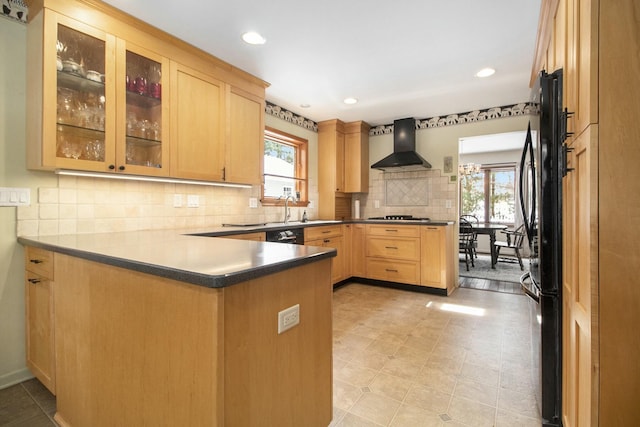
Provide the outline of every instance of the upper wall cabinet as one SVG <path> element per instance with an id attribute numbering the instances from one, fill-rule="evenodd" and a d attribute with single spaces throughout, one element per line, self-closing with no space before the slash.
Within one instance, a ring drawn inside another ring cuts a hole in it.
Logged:
<path id="1" fill-rule="evenodd" d="M 120 173 L 257 184 L 261 182 L 261 151 L 264 122 L 264 96 L 266 83 L 103 3 L 68 0 L 32 2 L 28 32 L 28 118 L 27 139 L 29 168 L 46 170 L 67 169 Z"/>
<path id="2" fill-rule="evenodd" d="M 369 182 L 369 132 L 370 126 L 366 123 L 362 121 L 345 123 L 344 130 L 345 137 L 344 144 L 344 191 L 352 193 L 364 193 L 368 192 Z"/>

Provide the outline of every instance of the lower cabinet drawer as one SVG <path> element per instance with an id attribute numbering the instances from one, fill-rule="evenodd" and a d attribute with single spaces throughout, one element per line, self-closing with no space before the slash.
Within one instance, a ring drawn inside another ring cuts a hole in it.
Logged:
<path id="1" fill-rule="evenodd" d="M 420 267 L 419 262 L 405 261 L 395 260 L 391 261 L 382 259 L 372 258 L 367 258 L 367 278 L 396 282 L 410 284 L 420 284 Z"/>

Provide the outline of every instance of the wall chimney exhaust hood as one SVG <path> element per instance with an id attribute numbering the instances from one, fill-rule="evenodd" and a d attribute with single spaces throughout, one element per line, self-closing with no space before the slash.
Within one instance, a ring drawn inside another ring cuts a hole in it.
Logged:
<path id="1" fill-rule="evenodd" d="M 370 166 L 373 169 L 378 169 L 384 171 L 392 171 L 396 170 L 403 171 L 409 171 L 429 169 L 433 166 L 415 151 L 416 135 L 416 128 L 415 119 L 411 118 L 407 118 L 394 121 L 394 130 L 393 153 Z"/>

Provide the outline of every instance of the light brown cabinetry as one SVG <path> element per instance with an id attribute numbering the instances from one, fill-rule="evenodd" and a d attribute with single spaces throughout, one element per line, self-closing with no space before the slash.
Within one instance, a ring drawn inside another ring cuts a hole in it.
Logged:
<path id="1" fill-rule="evenodd" d="M 629 362 L 630 355 L 640 353 L 640 338 L 636 326 L 640 321 L 640 296 L 637 285 L 637 267 L 640 263 L 640 232 L 633 219 L 638 205 L 640 171 L 636 166 L 640 161 L 637 142 L 640 138 L 639 103 L 640 87 L 625 77 L 636 75 L 640 65 L 640 57 L 632 52 L 640 50 L 640 26 L 637 19 L 637 2 L 633 0 L 567 0 L 559 3 L 543 1 L 537 50 L 542 51 L 561 50 L 553 54 L 565 56 L 564 105 L 575 114 L 568 120 L 568 129 L 574 133 L 567 142 L 573 150 L 569 155 L 569 166 L 574 169 L 563 179 L 563 379 L 562 420 L 563 426 L 638 425 L 640 420 L 635 397 L 640 386 L 640 366 Z M 543 35 L 553 28 L 560 30 L 564 27 L 566 31 L 566 47 L 551 46 Z M 532 70 L 537 73 L 544 63 L 537 61 Z M 619 237 L 623 224 L 624 238 Z"/>
<path id="2" fill-rule="evenodd" d="M 49 170 L 62 169 L 119 173 L 254 184 L 261 183 L 262 133 L 264 129 L 264 91 L 266 83 L 109 6 L 93 2 L 64 0 L 32 2 L 28 32 L 28 93 L 27 162 L 29 168 Z"/>
<path id="3" fill-rule="evenodd" d="M 366 224 L 366 269 L 368 278 L 418 285 L 420 281 L 420 231 L 419 226 Z"/>
<path id="4" fill-rule="evenodd" d="M 455 286 L 454 279 L 454 272 L 453 257 L 451 256 L 452 248 L 452 226 L 423 226 L 421 229 L 421 254 L 422 258 L 421 281 L 422 285 L 443 289 L 447 289 L 447 293 L 451 292 Z"/>
<path id="5" fill-rule="evenodd" d="M 227 89 L 228 109 L 228 116 L 227 120 L 229 133 L 226 137 L 226 160 L 224 180 L 230 182 L 258 185 L 262 184 L 262 177 L 264 153 L 264 116 L 265 104 L 264 97 L 260 97 L 232 86 L 228 85 Z"/>
<path id="6" fill-rule="evenodd" d="M 346 224 L 345 226 L 348 231 L 348 247 L 347 249 L 349 257 L 350 273 L 346 276 L 362 277 L 366 277 L 366 229 L 365 224 L 352 223 L 354 224 Z"/>
<path id="7" fill-rule="evenodd" d="M 55 347 L 54 320 L 54 274 L 53 253 L 42 249 L 31 247 L 25 247 L 25 264 L 26 268 L 25 277 L 26 327 L 26 348 L 27 366 L 31 371 L 52 393 L 56 394 Z"/>
<path id="8" fill-rule="evenodd" d="M 224 125 L 225 117 L 225 88 L 223 82 L 197 70 L 175 62 L 171 62 L 171 77 L 172 119 L 171 124 L 172 140 L 177 142 L 171 146 L 171 171 L 173 176 L 181 178 L 217 181 L 222 181 L 224 174 L 224 149 L 225 129 Z"/>
<path id="9" fill-rule="evenodd" d="M 335 119 L 318 123 L 318 166 L 319 216 L 323 219 L 351 219 L 351 192 L 368 192 L 368 170 L 369 166 L 368 149 L 368 125 L 362 121 L 347 123 Z"/>
<path id="10" fill-rule="evenodd" d="M 332 225 L 328 226 L 308 227 L 304 229 L 304 245 L 316 246 L 333 248 L 337 250 L 337 255 L 331 259 L 332 279 L 332 283 L 336 283 L 344 279 L 347 273 L 346 268 L 348 260 L 348 255 L 345 249 L 345 241 L 342 228 L 342 225 Z"/>
<path id="11" fill-rule="evenodd" d="M 344 123 L 344 191 L 351 193 L 367 193 L 369 188 L 369 132 L 370 126 L 365 122 L 361 121 Z"/>
<path id="12" fill-rule="evenodd" d="M 253 233 L 248 233 L 232 235 L 227 235 L 221 237 L 226 238 L 227 238 L 243 240 L 260 241 L 266 241 L 266 237 L 264 232 L 257 232 Z"/>

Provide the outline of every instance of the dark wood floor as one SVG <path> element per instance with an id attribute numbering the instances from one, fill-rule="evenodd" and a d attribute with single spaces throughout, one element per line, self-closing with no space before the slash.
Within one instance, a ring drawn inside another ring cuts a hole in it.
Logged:
<path id="1" fill-rule="evenodd" d="M 56 408 L 56 401 L 54 396 L 36 379 L 31 379 L 2 390 L 0 390 L 0 426 L 23 427 L 54 427 L 58 425 L 53 420 Z"/>
<path id="2" fill-rule="evenodd" d="M 467 288 L 497 292 L 517 294 L 524 294 L 519 283 L 516 283 L 475 278 L 461 276 L 459 279 L 460 288 Z"/>

